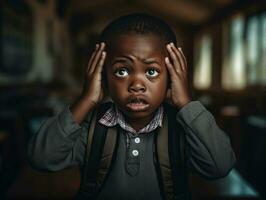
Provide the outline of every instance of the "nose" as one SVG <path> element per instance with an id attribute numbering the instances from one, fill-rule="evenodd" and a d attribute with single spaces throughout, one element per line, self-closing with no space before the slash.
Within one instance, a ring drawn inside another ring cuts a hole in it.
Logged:
<path id="1" fill-rule="evenodd" d="M 146 91 L 146 87 L 144 81 L 143 79 L 142 81 L 142 78 L 138 76 L 134 76 L 134 78 L 133 76 L 130 84 L 129 87 L 129 92 L 137 93 L 140 92 L 144 92 Z"/>

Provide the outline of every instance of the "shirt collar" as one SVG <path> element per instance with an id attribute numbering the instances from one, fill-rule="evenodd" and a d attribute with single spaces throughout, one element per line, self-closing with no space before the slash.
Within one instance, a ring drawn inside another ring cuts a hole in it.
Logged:
<path id="1" fill-rule="evenodd" d="M 106 126 L 111 127 L 117 125 L 118 123 L 123 130 L 124 128 L 124 130 L 134 134 L 146 133 L 150 132 L 154 130 L 159 126 L 161 127 L 162 126 L 163 114 L 163 106 L 161 105 L 157 110 L 153 118 L 150 122 L 150 123 L 145 126 L 145 127 L 138 131 L 135 130 L 131 125 L 126 122 L 122 112 L 119 110 L 115 104 L 113 104 L 105 113 L 100 119 L 99 122 L 100 123 Z"/>

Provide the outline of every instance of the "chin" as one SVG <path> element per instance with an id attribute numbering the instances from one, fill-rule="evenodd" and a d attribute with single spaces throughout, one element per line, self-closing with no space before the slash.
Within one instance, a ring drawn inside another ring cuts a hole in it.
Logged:
<path id="1" fill-rule="evenodd" d="M 126 110 L 126 112 L 124 109 L 123 114 L 127 117 L 133 119 L 140 119 L 150 117 L 154 114 L 155 111 L 131 111 Z"/>

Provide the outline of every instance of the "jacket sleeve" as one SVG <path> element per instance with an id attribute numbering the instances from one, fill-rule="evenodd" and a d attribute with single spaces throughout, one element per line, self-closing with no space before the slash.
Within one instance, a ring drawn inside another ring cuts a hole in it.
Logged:
<path id="1" fill-rule="evenodd" d="M 212 114 L 198 101 L 192 101 L 187 104 L 182 108 L 181 108 L 177 114 L 177 119 L 181 124 L 185 131 L 185 137 L 187 142 L 188 156 L 188 163 L 191 170 L 208 179 L 222 178 L 228 174 L 233 167 L 236 161 L 235 155 L 232 149 L 228 135 L 224 132 L 218 127 L 214 118 Z"/>
<path id="2" fill-rule="evenodd" d="M 57 171 L 66 168 L 78 165 L 82 165 L 84 157 L 87 140 L 88 128 L 87 126 L 78 124 L 74 121 L 71 113 L 68 106 L 62 112 L 57 115 L 46 120 L 42 125 L 36 134 L 31 137 L 28 143 L 27 150 L 27 156 L 28 160 L 32 167 L 36 168 L 40 170 Z M 91 113 L 88 114 L 88 120 L 90 117 Z"/>

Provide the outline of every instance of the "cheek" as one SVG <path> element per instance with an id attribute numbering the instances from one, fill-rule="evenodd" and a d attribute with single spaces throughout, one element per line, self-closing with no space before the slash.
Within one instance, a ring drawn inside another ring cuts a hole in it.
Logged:
<path id="1" fill-rule="evenodd" d="M 158 82 L 153 82 L 155 83 L 150 84 L 150 88 L 152 91 L 152 95 L 160 100 L 164 99 L 166 95 L 167 89 L 167 82 L 168 80 L 166 75 L 162 77 L 161 78 Z"/>
<path id="2" fill-rule="evenodd" d="M 159 87 L 161 92 L 166 91 L 168 87 L 169 77 L 167 73 L 164 73 L 160 81 L 160 86 Z"/>
<path id="3" fill-rule="evenodd" d="M 170 84 L 168 83 L 170 83 L 168 74 L 167 73 L 165 74 L 159 89 L 161 92 L 162 98 L 165 98 L 166 96 L 166 94 Z"/>

